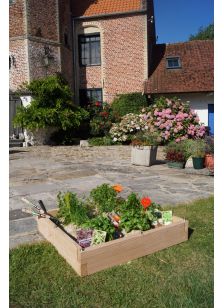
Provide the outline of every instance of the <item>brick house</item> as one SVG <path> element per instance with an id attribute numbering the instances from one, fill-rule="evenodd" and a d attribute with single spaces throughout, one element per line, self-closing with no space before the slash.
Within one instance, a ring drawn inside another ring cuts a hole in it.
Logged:
<path id="1" fill-rule="evenodd" d="M 177 96 L 185 100 L 189 100 L 192 106 L 198 113 L 201 121 L 212 128 L 213 104 L 213 43 L 209 41 L 197 41 L 167 45 L 163 44 L 156 45 L 153 0 L 38 0 L 10 0 L 9 13 L 10 18 L 9 22 L 10 30 L 9 37 L 10 55 L 10 92 L 15 91 L 22 82 L 28 81 L 61 72 L 68 81 L 75 95 L 74 102 L 83 105 L 92 98 L 110 103 L 118 93 L 143 92 L 151 96 L 160 95 Z"/>
<path id="2" fill-rule="evenodd" d="M 153 20 L 153 1 L 143 0 L 82 0 L 78 1 L 74 0 L 38 0 L 12 0 L 10 6 L 10 90 L 14 91 L 24 81 L 28 81 L 55 73 L 60 72 L 65 76 L 75 94 L 75 101 L 84 104 L 87 97 L 94 97 L 100 100 L 111 102 L 116 94 L 132 92 L 142 92 L 142 83 L 148 76 L 149 63 L 151 48 L 155 41 L 155 28 Z"/>
<path id="3" fill-rule="evenodd" d="M 214 135 L 214 42 L 210 40 L 203 41 L 193 41 L 181 43 L 169 44 L 158 44 L 153 46 L 152 59 L 148 80 L 144 84 L 144 92 L 149 95 L 154 97 L 162 95 L 168 97 L 177 97 L 185 101 L 189 101 L 191 107 L 197 112 L 201 122 L 210 127 L 210 133 Z"/>

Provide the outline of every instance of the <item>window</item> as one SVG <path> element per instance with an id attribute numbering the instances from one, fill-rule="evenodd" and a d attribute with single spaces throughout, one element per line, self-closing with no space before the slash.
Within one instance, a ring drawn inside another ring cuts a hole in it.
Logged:
<path id="1" fill-rule="evenodd" d="M 181 68 L 180 58 L 178 57 L 168 57 L 170 58 L 166 58 L 166 68 L 170 69 Z"/>
<path id="2" fill-rule="evenodd" d="M 80 66 L 100 65 L 101 65 L 100 46 L 100 34 L 92 34 L 90 35 L 80 35 L 79 38 L 79 56 Z"/>
<path id="3" fill-rule="evenodd" d="M 97 101 L 102 102 L 102 89 L 98 88 L 99 89 L 93 88 L 95 89 L 81 89 L 80 92 L 80 104 L 82 107 L 86 106 L 92 102 L 96 102 Z"/>

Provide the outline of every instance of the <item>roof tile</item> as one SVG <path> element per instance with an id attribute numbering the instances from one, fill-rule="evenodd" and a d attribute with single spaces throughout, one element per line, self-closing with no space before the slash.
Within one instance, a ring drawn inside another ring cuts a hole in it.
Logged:
<path id="1" fill-rule="evenodd" d="M 197 92 L 214 91 L 214 42 L 210 40 L 206 40 L 204 41 L 194 41 L 172 44 L 161 44 L 155 45 L 152 57 L 153 61 L 150 70 L 149 79 L 145 83 L 145 93 L 151 94 L 160 93 L 158 94 L 169 93 L 192 92 Z M 166 58 L 169 56 L 176 56 L 180 57 L 181 64 L 181 68 L 175 69 L 166 69 Z"/>
<path id="2" fill-rule="evenodd" d="M 108 14 L 113 13 L 120 13 L 138 10 L 142 10 L 142 0 L 80 0 L 82 1 L 73 0 L 72 3 L 72 10 L 74 14 L 75 17 L 79 17 L 84 16 L 88 17 L 96 15 Z"/>

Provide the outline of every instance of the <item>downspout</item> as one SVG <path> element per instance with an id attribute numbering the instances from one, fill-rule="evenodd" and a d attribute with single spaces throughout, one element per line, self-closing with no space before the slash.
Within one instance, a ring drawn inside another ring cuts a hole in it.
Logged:
<path id="1" fill-rule="evenodd" d="M 31 80 L 30 75 L 30 59 L 29 48 L 29 44 L 28 25 L 29 23 L 28 18 L 29 14 L 28 13 L 28 0 L 24 0 L 24 10 L 25 14 L 24 18 L 25 22 L 25 28 L 24 26 L 25 34 L 26 49 L 27 63 L 27 81 L 29 84 Z"/>
<path id="2" fill-rule="evenodd" d="M 76 79 L 75 70 L 75 58 L 74 43 L 75 45 L 74 36 L 74 26 L 73 21 L 72 6 L 71 1 L 73 0 L 70 0 L 70 25 L 71 33 L 71 37 L 72 43 L 71 41 L 72 55 L 72 68 L 73 76 L 72 80 L 73 94 L 73 100 L 75 104 L 76 98 L 78 101 L 77 94 L 75 93 L 76 89 L 76 84 L 75 77 Z"/>
<path id="3" fill-rule="evenodd" d="M 61 54 L 60 38 L 60 16 L 59 11 L 60 13 L 59 4 L 59 0 L 56 0 L 56 22 L 57 26 L 58 38 L 59 47 L 58 48 L 58 55 L 59 59 L 58 60 L 60 71 L 62 72 Z"/>

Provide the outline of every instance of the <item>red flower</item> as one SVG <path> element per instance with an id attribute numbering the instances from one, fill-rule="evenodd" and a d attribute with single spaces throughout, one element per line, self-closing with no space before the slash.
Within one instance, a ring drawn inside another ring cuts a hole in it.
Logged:
<path id="1" fill-rule="evenodd" d="M 151 204 L 152 202 L 150 198 L 149 197 L 145 197 L 141 199 L 141 204 L 144 208 L 144 209 L 148 208 Z"/>
<path id="2" fill-rule="evenodd" d="M 95 104 L 95 106 L 99 107 L 101 104 L 101 103 L 97 101 Z"/>

